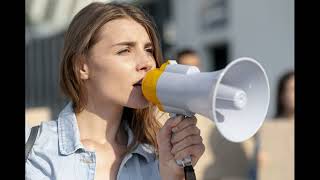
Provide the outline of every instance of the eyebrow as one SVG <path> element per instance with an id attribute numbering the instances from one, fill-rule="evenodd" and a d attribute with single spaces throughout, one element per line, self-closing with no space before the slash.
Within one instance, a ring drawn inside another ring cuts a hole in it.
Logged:
<path id="1" fill-rule="evenodd" d="M 144 47 L 153 47 L 152 43 L 151 42 L 147 42 Z"/>
<path id="2" fill-rule="evenodd" d="M 112 45 L 112 47 L 122 45 L 131 46 L 135 46 L 137 43 L 133 41 L 123 41 L 125 42 L 120 42 Z M 147 42 L 144 46 L 145 47 L 150 47 L 151 46 L 152 48 L 152 43 L 151 42 Z"/>
<path id="3" fill-rule="evenodd" d="M 112 46 L 125 45 L 130 46 L 134 46 L 136 43 L 132 41 L 125 41 L 123 42 L 117 43 L 112 45 Z"/>

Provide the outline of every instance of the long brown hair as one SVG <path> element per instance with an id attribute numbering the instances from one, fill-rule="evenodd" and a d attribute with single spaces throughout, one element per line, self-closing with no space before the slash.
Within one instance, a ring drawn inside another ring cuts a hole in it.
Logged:
<path id="1" fill-rule="evenodd" d="M 143 26 L 146 30 L 153 45 L 154 49 L 153 55 L 156 62 L 156 66 L 159 67 L 162 60 L 162 56 L 158 33 L 154 22 L 150 16 L 141 9 L 129 4 L 109 3 L 100 3 L 96 2 L 90 4 L 81 10 L 73 19 L 65 35 L 64 47 L 61 65 L 60 78 L 60 85 L 64 94 L 72 100 L 75 113 L 81 112 L 84 108 L 87 102 L 87 91 L 84 85 L 84 81 L 80 79 L 80 72 L 79 74 L 80 62 L 79 57 L 86 57 L 90 49 L 98 40 L 100 28 L 109 21 L 120 18 L 131 18 Z M 136 143 L 144 143 L 152 145 L 157 150 L 156 132 L 160 129 L 161 124 L 156 120 L 155 116 L 156 106 L 151 105 L 144 109 L 133 109 L 125 107 L 123 112 L 121 126 L 123 127 L 124 123 L 127 123 L 133 132 L 134 136 L 134 140 L 127 150 L 130 150 Z"/>

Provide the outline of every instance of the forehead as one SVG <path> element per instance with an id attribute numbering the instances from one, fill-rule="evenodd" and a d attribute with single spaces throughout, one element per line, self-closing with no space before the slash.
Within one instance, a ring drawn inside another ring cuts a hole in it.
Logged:
<path id="1" fill-rule="evenodd" d="M 150 42 L 150 39 L 148 34 L 145 28 L 140 24 L 134 20 L 130 18 L 120 18 L 118 19 L 112 20 L 103 25 L 99 32 L 99 39 L 109 43 L 115 43 L 123 41 L 137 41 Z"/>

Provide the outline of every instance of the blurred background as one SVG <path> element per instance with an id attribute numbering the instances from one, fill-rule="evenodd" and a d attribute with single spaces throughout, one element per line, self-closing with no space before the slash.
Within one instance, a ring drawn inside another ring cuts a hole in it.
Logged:
<path id="1" fill-rule="evenodd" d="M 229 180 L 251 179 L 268 180 L 294 180 L 294 116 L 286 117 L 277 115 L 280 98 L 280 94 L 279 83 L 284 74 L 294 70 L 294 0 L 288 0 L 149 0 L 118 0 L 140 6 L 153 16 L 160 34 L 163 52 L 166 59 L 176 59 L 179 51 L 186 49 L 191 49 L 196 53 L 201 65 L 201 71 L 214 71 L 224 68 L 229 62 L 243 56 L 251 57 L 260 62 L 265 69 L 269 79 L 271 96 L 266 122 L 256 136 L 242 143 L 232 143 L 227 141 L 217 132 L 214 124 L 204 117 L 198 116 L 200 126 L 206 147 L 206 151 L 195 168 L 198 179 Z M 26 0 L 25 13 L 25 96 L 26 122 L 31 126 L 38 124 L 43 121 L 56 119 L 59 112 L 67 102 L 60 93 L 58 80 L 59 76 L 59 64 L 62 50 L 64 33 L 74 15 L 82 8 L 95 0 Z M 98 0 L 102 2 L 111 2 L 111 0 Z M 294 111 L 294 99 L 291 98 Z M 288 86 L 281 89 L 288 89 Z"/>

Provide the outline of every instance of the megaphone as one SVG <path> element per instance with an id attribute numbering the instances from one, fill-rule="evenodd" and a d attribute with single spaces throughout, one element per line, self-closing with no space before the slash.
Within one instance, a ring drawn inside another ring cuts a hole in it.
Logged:
<path id="1" fill-rule="evenodd" d="M 248 57 L 241 57 L 231 62 L 222 70 L 211 72 L 201 72 L 197 67 L 193 66 L 178 64 L 173 60 L 169 60 L 160 67 L 152 70 L 148 72 L 142 82 L 142 92 L 146 99 L 156 105 L 161 111 L 188 116 L 199 114 L 211 119 L 216 125 L 220 133 L 228 140 L 234 142 L 239 142 L 247 140 L 255 134 L 261 126 L 266 116 L 269 104 L 270 94 L 268 78 L 264 69 L 256 60 Z"/>

